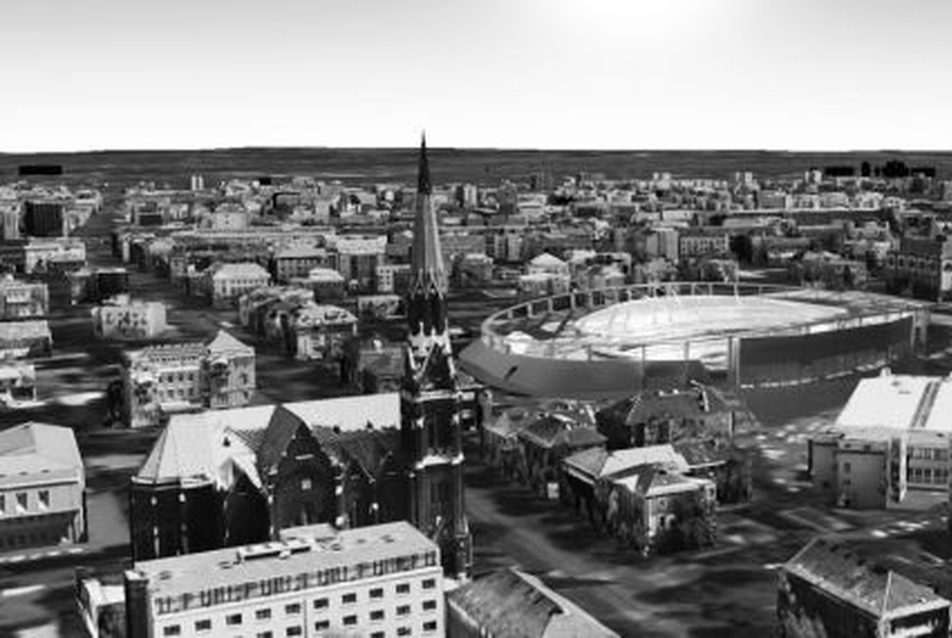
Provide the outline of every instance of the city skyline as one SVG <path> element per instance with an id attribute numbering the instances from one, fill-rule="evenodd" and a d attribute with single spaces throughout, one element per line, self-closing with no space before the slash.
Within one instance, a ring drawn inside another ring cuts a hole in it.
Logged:
<path id="1" fill-rule="evenodd" d="M 408 147 L 425 127 L 435 146 L 465 148 L 616 149 L 938 150 L 952 147 L 952 129 L 943 126 L 942 106 L 951 91 L 938 81 L 952 47 L 941 31 L 952 21 L 952 5 L 936 0 L 922 0 L 912 9 L 882 0 L 793 1 L 605 0 L 534 0 L 443 3 L 425 0 L 398 3 L 279 0 L 263 11 L 246 2 L 207 1 L 198 6 L 180 1 L 121 3 L 116 0 L 90 0 L 49 10 L 21 0 L 11 1 L 0 34 L 0 54 L 10 61 L 5 78 L 16 89 L 0 109 L 3 123 L 0 152 L 257 147 Z"/>

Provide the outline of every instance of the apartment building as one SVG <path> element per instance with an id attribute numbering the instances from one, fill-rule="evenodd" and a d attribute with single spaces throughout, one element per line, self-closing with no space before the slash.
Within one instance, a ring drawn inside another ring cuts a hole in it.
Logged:
<path id="1" fill-rule="evenodd" d="M 326 524 L 286 529 L 277 541 L 138 562 L 124 575 L 128 635 L 144 638 L 205 636 L 270 638 L 332 636 L 400 637 L 404 636 L 441 637 L 445 635 L 443 577 L 438 546 L 405 521 L 339 531 Z"/>
<path id="2" fill-rule="evenodd" d="M 28 422 L 0 432 L 0 553 L 32 547 L 74 543 L 86 541 L 87 527 L 84 466 L 71 428 Z"/>
<path id="3" fill-rule="evenodd" d="M 886 273 L 887 290 L 893 293 L 910 292 L 917 298 L 936 300 L 945 299 L 952 290 L 952 243 L 942 238 L 928 238 L 908 237 L 901 240 L 898 250 L 888 252 L 886 259 Z"/>

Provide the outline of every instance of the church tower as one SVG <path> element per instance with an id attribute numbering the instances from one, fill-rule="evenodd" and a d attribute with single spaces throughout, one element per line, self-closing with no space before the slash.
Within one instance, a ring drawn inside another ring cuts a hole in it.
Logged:
<path id="1" fill-rule="evenodd" d="M 459 414 L 460 395 L 451 351 L 446 307 L 447 279 L 441 251 L 439 231 L 433 203 L 425 137 L 420 148 L 418 184 L 411 256 L 411 278 L 406 302 L 409 327 L 409 337 L 405 357 L 405 371 L 401 397 L 401 451 L 408 465 L 409 504 L 409 521 L 440 545 L 444 570 L 448 575 L 465 578 L 470 571 L 472 560 L 471 538 L 465 511 L 463 481 L 463 455 Z"/>

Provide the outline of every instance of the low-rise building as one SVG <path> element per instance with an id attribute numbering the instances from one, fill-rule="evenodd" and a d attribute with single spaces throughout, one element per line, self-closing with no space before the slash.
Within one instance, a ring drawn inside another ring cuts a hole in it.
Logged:
<path id="1" fill-rule="evenodd" d="M 949 636 L 952 603 L 927 583 L 920 582 L 908 572 L 908 563 L 871 552 L 857 551 L 855 544 L 831 538 L 817 538 L 810 542 L 779 569 L 777 608 L 779 635 L 785 638 L 813 638 L 817 636 L 868 638 L 902 638 L 914 636 Z"/>
<path id="2" fill-rule="evenodd" d="M 893 293 L 909 292 L 917 298 L 933 300 L 945 300 L 952 289 L 952 244 L 943 237 L 932 238 L 906 237 L 901 239 L 898 250 L 889 252 L 886 258 L 885 271 L 887 290 Z"/>
<path id="3" fill-rule="evenodd" d="M 559 413 L 549 413 L 541 416 L 521 430 L 517 435 L 525 463 L 527 484 L 535 491 L 552 499 L 558 498 L 560 465 L 563 459 L 577 452 L 593 448 L 605 448 L 607 439 L 595 429 L 582 424 L 577 420 Z"/>
<path id="4" fill-rule="evenodd" d="M 30 319 L 26 320 L 4 322 L 0 322 L 0 359 L 46 357 L 50 356 L 52 349 L 52 336 L 47 319 Z"/>
<path id="5" fill-rule="evenodd" d="M 223 308 L 233 306 L 242 295 L 261 287 L 265 287 L 270 284 L 271 276 L 263 267 L 255 263 L 244 262 L 242 263 L 220 263 L 213 266 L 202 273 L 203 289 L 213 306 Z"/>
<path id="6" fill-rule="evenodd" d="M 159 302 L 148 302 L 140 300 L 131 300 L 127 294 L 106 301 L 103 305 L 91 309 L 94 335 L 100 339 L 127 341 L 135 341 L 152 339 L 157 337 L 167 330 L 165 303 Z"/>
<path id="7" fill-rule="evenodd" d="M 0 319 L 4 320 L 43 317 L 49 315 L 49 296 L 48 287 L 45 283 L 21 281 L 14 279 L 12 275 L 6 275 L 0 281 Z"/>
<path id="8" fill-rule="evenodd" d="M 578 511 L 583 509 L 596 530 L 608 532 L 644 554 L 669 552 L 700 547 L 713 544 L 716 536 L 716 484 L 712 480 L 691 475 L 691 467 L 685 458 L 670 445 L 657 445 L 610 452 L 600 449 L 591 449 L 576 453 L 563 460 L 560 495 Z"/>
<path id="9" fill-rule="evenodd" d="M 67 238 L 51 238 L 49 239 L 31 239 L 22 246 L 23 256 L 23 272 L 27 274 L 53 272 L 60 271 L 65 272 L 80 268 L 86 264 L 86 245 L 81 239 Z"/>
<path id="10" fill-rule="evenodd" d="M 485 575 L 448 592 L 446 602 L 447 620 L 446 635 L 450 638 L 483 638 L 487 636 L 498 638 L 557 638 L 577 637 L 594 638 L 618 638 L 616 634 L 578 606 L 549 588 L 537 578 L 514 568 L 506 568 Z"/>
<path id="11" fill-rule="evenodd" d="M 678 236 L 678 258 L 683 259 L 695 257 L 730 255 L 730 236 L 725 232 L 696 228 L 680 229 Z"/>
<path id="12" fill-rule="evenodd" d="M 376 292 L 383 294 L 395 293 L 401 295 L 406 293 L 410 280 L 410 264 L 378 264 L 375 272 L 376 280 Z"/>
<path id="13" fill-rule="evenodd" d="M 326 303 L 340 300 L 344 295 L 346 284 L 344 277 L 334 269 L 321 267 L 316 267 L 307 272 L 307 276 L 302 278 L 292 278 L 290 283 L 294 286 L 312 290 L 316 301 Z"/>
<path id="14" fill-rule="evenodd" d="M 808 467 L 814 486 L 841 507 L 868 508 L 888 508 L 909 502 L 939 503 L 948 498 L 950 436 L 952 428 L 948 415 L 952 410 L 952 378 L 890 374 L 885 370 L 880 376 L 861 380 L 832 427 L 813 433 L 808 442 Z"/>
<path id="15" fill-rule="evenodd" d="M 304 246 L 294 245 L 278 250 L 273 257 L 273 271 L 277 282 L 288 283 L 294 278 L 307 277 L 312 269 L 325 266 L 328 262 L 327 249 L 314 246 Z"/>
<path id="16" fill-rule="evenodd" d="M 357 335 L 358 322 L 357 317 L 345 309 L 329 305 L 309 304 L 301 307 L 295 312 L 291 329 L 293 333 L 294 353 L 295 358 L 303 360 L 322 360 L 339 359 L 344 356 L 346 344 Z"/>
<path id="17" fill-rule="evenodd" d="M 21 401 L 30 402 L 36 400 L 36 374 L 34 364 L 26 362 L 13 360 L 1 360 L 0 365 L 0 403 L 15 409 Z"/>
<path id="18" fill-rule="evenodd" d="M 84 542 L 87 536 L 87 524 L 84 468 L 72 428 L 29 422 L 0 432 L 0 553 L 33 547 Z"/>
<path id="19" fill-rule="evenodd" d="M 185 343 L 153 346 L 125 353 L 121 374 L 123 420 L 130 427 L 158 426 L 169 414 L 180 411 L 192 411 L 204 408 L 219 409 L 241 406 L 249 402 L 256 388 L 254 349 L 243 344 L 223 330 L 209 343 Z"/>
<path id="20" fill-rule="evenodd" d="M 124 575 L 128 636 L 144 637 L 208 635 L 311 636 L 349 635 L 441 637 L 445 635 L 444 584 L 438 546 L 405 521 L 339 531 L 325 525 L 284 530 L 282 540 L 138 562 Z"/>

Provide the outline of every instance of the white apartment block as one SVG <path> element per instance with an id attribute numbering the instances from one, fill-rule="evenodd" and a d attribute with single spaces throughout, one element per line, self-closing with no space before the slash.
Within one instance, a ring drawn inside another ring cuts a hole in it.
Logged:
<path id="1" fill-rule="evenodd" d="M 438 546 L 405 521 L 339 531 L 325 525 L 285 529 L 279 541 L 139 562 L 124 576 L 128 626 L 132 636 L 152 637 L 279 638 L 337 636 L 376 638 L 418 637 L 433 638 L 445 636 L 444 586 Z"/>

